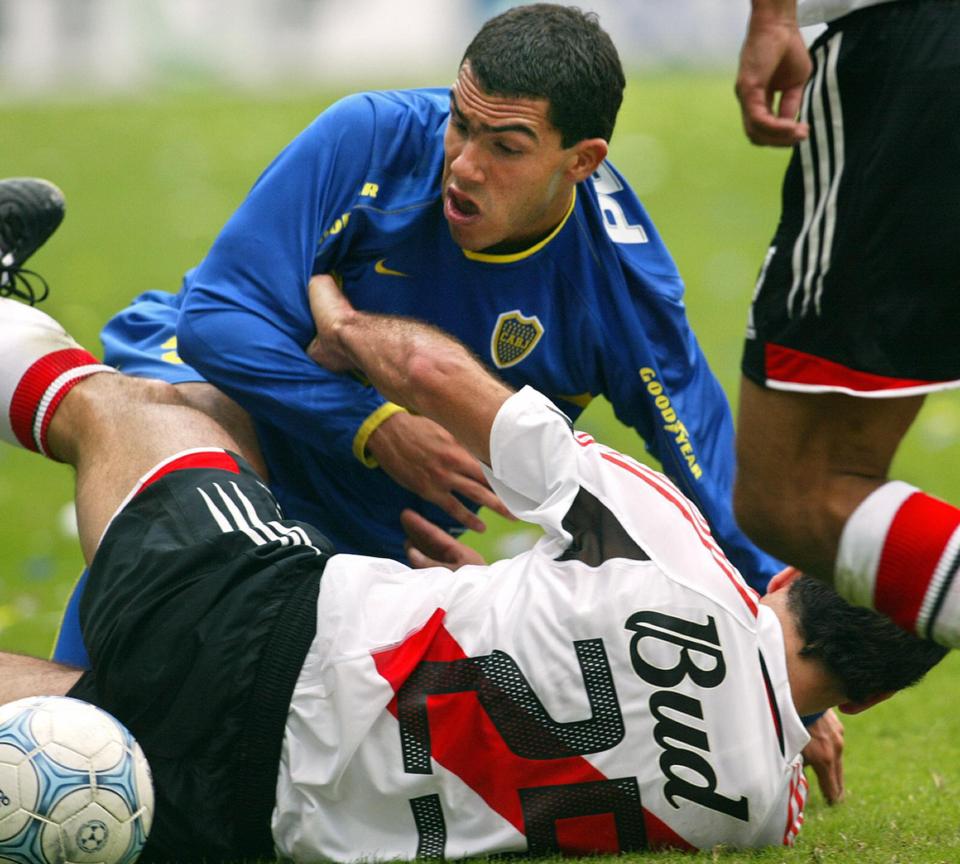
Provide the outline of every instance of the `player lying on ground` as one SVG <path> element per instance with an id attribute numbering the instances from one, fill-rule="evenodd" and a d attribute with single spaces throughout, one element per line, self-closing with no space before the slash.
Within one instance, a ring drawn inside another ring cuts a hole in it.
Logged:
<path id="1" fill-rule="evenodd" d="M 354 312 L 329 277 L 310 283 L 319 332 L 311 352 L 333 370 L 360 369 L 389 398 L 441 423 L 486 465 L 492 486 L 517 516 L 543 526 L 545 535 L 533 550 L 494 565 L 412 570 L 392 560 L 331 554 L 325 539 L 307 525 L 283 520 L 266 488 L 233 450 L 236 444 L 209 418 L 184 405 L 173 386 L 108 373 L 40 311 L 0 299 L 0 402 L 4 409 L 3 437 L 76 466 L 80 538 L 92 567 L 80 615 L 94 665 L 86 673 L 8 654 L 0 657 L 0 700 L 41 693 L 68 693 L 107 708 L 133 730 L 152 764 L 158 804 L 149 849 L 159 859 L 233 860 L 278 854 L 298 861 L 633 851 L 667 845 L 683 848 L 791 843 L 800 826 L 806 786 L 799 753 L 808 738 L 798 716 L 843 702 L 860 709 L 921 676 L 945 650 L 904 633 L 875 613 L 851 607 L 816 581 L 785 570 L 760 601 L 714 543 L 701 515 L 665 477 L 571 429 L 566 416 L 532 388 L 514 393 L 447 336 L 421 323 Z"/>

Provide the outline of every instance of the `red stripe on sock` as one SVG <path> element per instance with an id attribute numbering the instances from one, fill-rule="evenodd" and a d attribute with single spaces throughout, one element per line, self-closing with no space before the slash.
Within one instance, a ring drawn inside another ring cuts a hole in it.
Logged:
<path id="1" fill-rule="evenodd" d="M 165 476 L 176 471 L 188 469 L 216 469 L 223 470 L 236 474 L 240 474 L 240 469 L 235 459 L 223 450 L 210 450 L 186 454 L 163 464 L 145 479 L 135 491 L 134 496 Z"/>
<path id="2" fill-rule="evenodd" d="M 897 624 L 908 631 L 915 632 L 917 617 L 935 571 L 950 538 L 960 524 L 960 509 L 918 491 L 906 499 L 894 517 L 887 534 L 879 563 L 874 591 L 874 605 L 877 610 L 887 615 Z"/>
<path id="3" fill-rule="evenodd" d="M 90 375 L 80 375 L 64 383 L 58 391 L 54 394 L 41 421 L 40 434 L 40 445 L 41 451 L 46 455 L 50 455 L 47 439 L 47 435 L 50 424 L 57 408 L 62 400 L 77 384 L 86 379 Z"/>
<path id="4" fill-rule="evenodd" d="M 33 436 L 33 428 L 40 403 L 54 381 L 65 372 L 78 367 L 101 363 L 92 354 L 80 348 L 70 348 L 54 351 L 41 357 L 24 373 L 12 397 L 9 412 L 11 428 L 22 446 L 35 452 L 39 452 Z M 62 392 L 56 394 L 44 419 L 41 435 L 45 435 L 56 406 L 71 388 L 83 378 L 79 378 L 66 383 Z"/>

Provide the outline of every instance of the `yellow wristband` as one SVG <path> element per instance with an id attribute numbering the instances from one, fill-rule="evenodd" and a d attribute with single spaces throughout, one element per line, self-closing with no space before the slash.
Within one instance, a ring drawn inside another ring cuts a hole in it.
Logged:
<path id="1" fill-rule="evenodd" d="M 378 461 L 366 452 L 366 448 L 369 438 L 378 427 L 387 419 L 397 413 L 402 412 L 406 413 L 407 409 L 391 402 L 386 402 L 365 419 L 359 428 L 353 440 L 352 450 L 355 457 L 367 467 L 372 468 L 378 467 Z"/>

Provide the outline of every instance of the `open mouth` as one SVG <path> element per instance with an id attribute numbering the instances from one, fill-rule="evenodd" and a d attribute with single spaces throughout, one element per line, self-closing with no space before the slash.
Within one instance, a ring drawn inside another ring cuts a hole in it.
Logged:
<path id="1" fill-rule="evenodd" d="M 478 216 L 480 212 L 478 205 L 471 199 L 458 191 L 451 186 L 448 186 L 446 195 L 445 208 L 447 218 L 457 222 L 469 221 Z"/>

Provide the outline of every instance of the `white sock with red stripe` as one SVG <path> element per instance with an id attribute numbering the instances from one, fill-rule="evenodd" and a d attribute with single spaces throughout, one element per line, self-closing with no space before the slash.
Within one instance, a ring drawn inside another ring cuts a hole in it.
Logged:
<path id="1" fill-rule="evenodd" d="M 836 564 L 835 586 L 840 594 L 853 603 L 874 608 L 888 616 L 902 628 L 951 647 L 960 647 L 960 579 L 956 576 L 960 565 L 960 509 L 903 482 L 895 481 L 881 486 L 865 499 L 849 518 L 842 533 Z"/>
<path id="2" fill-rule="evenodd" d="M 76 343 L 54 319 L 37 309 L 9 299 L 0 299 L 0 423 L 0 439 L 51 457 L 45 438 L 50 422 L 61 401 L 76 384 L 95 373 L 116 370 L 102 363 Z"/>

